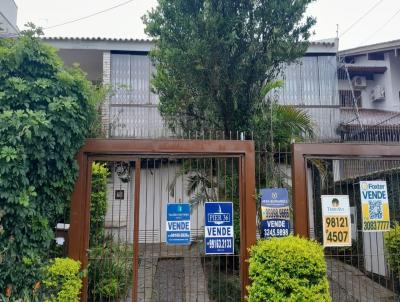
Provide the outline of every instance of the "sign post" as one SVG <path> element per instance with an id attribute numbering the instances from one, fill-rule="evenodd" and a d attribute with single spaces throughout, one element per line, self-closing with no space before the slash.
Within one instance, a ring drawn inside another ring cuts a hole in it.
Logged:
<path id="1" fill-rule="evenodd" d="M 323 228 L 323 244 L 325 247 L 346 246 L 352 246 L 351 233 L 351 223 L 349 201 L 349 195 L 321 195 L 322 206 Z"/>
<path id="2" fill-rule="evenodd" d="M 280 237 L 288 236 L 290 232 L 290 221 L 289 208 L 288 193 L 287 189 L 283 188 L 277 188 L 275 189 L 261 189 L 261 209 L 262 213 L 261 230 L 261 237 L 265 238 Z"/>
<path id="3" fill-rule="evenodd" d="M 167 244 L 174 245 L 190 245 L 190 205 L 187 203 L 172 203 L 167 205 L 167 220 L 166 222 Z"/>
<path id="4" fill-rule="evenodd" d="M 390 231 L 390 226 L 389 207 L 386 181 L 360 181 L 360 189 L 362 210 L 363 226 L 363 232 Z"/>
<path id="5" fill-rule="evenodd" d="M 205 254 L 234 254 L 234 241 L 233 218 L 233 206 L 232 202 L 205 202 Z"/>

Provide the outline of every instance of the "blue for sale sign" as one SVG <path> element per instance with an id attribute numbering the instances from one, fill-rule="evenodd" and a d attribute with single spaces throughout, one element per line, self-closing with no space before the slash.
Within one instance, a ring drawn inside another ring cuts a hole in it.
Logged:
<path id="1" fill-rule="evenodd" d="M 277 237 L 281 237 L 288 236 L 290 232 L 290 218 L 288 197 L 288 193 L 287 189 L 283 188 L 276 188 L 272 189 L 261 189 L 261 208 L 262 212 L 261 231 L 261 237 L 266 238 Z"/>
<path id="2" fill-rule="evenodd" d="M 190 205 L 187 203 L 175 204 L 167 204 L 167 217 L 166 226 L 167 244 L 174 245 L 186 245 L 190 244 Z"/>
<path id="3" fill-rule="evenodd" d="M 232 202 L 205 202 L 205 254 L 234 254 L 234 241 L 233 218 L 233 206 Z"/>

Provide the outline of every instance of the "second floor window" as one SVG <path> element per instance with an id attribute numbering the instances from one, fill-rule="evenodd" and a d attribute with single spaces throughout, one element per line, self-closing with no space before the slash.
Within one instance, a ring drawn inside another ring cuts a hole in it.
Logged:
<path id="1" fill-rule="evenodd" d="M 340 106 L 343 107 L 354 107 L 354 103 L 352 91 L 350 90 L 340 90 L 339 92 Z M 354 96 L 358 107 L 360 108 L 362 105 L 361 94 L 361 90 L 354 90 Z"/>
<path id="2" fill-rule="evenodd" d="M 110 109 L 109 113 L 110 127 L 110 137 L 152 137 L 165 135 L 166 131 L 165 126 L 158 110 L 158 104 L 159 100 L 157 94 L 153 93 L 151 89 L 151 78 L 155 70 L 147 53 L 111 53 L 111 84 L 112 88 L 110 100 Z"/>
<path id="3" fill-rule="evenodd" d="M 158 101 L 156 95 L 151 92 L 150 80 L 153 69 L 149 56 L 145 53 L 141 54 L 127 54 L 113 53 L 111 57 L 111 83 L 113 88 L 111 100 L 111 103 L 120 105 L 125 104 L 137 104 L 135 105 L 144 104 L 156 104 Z"/>

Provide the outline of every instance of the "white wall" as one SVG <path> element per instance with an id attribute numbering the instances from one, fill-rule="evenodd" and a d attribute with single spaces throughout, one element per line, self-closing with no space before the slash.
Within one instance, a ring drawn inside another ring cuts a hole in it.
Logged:
<path id="1" fill-rule="evenodd" d="M 139 233 L 139 242 L 153 243 L 166 242 L 166 208 L 168 203 L 173 203 L 188 202 L 189 197 L 186 193 L 187 181 L 187 177 L 177 177 L 174 187 L 175 193 L 172 197 L 168 186 L 173 183 L 176 174 L 180 168 L 179 164 L 170 164 L 160 167 L 145 169 L 141 170 L 140 202 L 139 213 L 140 220 Z M 116 241 L 133 243 L 134 215 L 134 174 L 131 170 L 131 180 L 127 183 L 122 182 L 116 174 L 108 184 L 108 208 L 106 216 L 106 226 L 108 231 L 112 233 Z M 203 234 L 204 230 L 204 206 L 192 207 L 191 222 L 192 239 Z M 115 190 L 124 189 L 125 195 L 123 200 L 115 200 Z"/>

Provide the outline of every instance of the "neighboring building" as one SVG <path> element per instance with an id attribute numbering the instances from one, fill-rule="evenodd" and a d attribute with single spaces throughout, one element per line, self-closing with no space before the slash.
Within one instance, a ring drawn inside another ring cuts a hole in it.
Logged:
<path id="1" fill-rule="evenodd" d="M 359 47 L 338 52 L 339 58 L 339 67 L 338 71 L 339 83 L 339 96 L 341 108 L 341 121 L 340 132 L 343 141 L 400 141 L 399 133 L 400 117 L 400 40 L 386 42 Z"/>
<path id="2" fill-rule="evenodd" d="M 340 107 L 340 117 L 341 121 L 339 130 L 342 141 L 360 141 L 381 143 L 386 142 L 400 142 L 400 40 L 386 42 L 359 47 L 338 52 L 338 80 Z M 361 179 L 368 179 L 385 175 L 385 171 L 392 171 L 398 169 L 398 161 L 387 161 L 383 164 L 377 164 L 368 159 L 342 161 L 340 165 L 340 177 L 336 177 L 337 180 L 351 179 L 355 182 Z M 382 232 L 362 234 L 363 246 L 363 253 L 365 257 L 365 270 L 375 274 L 387 276 L 388 272 L 384 255 L 384 241 Z"/>
<path id="3" fill-rule="evenodd" d="M 3 37 L 12 36 L 18 33 L 19 31 L 18 27 L 17 26 L 17 7 L 14 1 L 12 0 L 0 0 L 0 37 Z"/>

